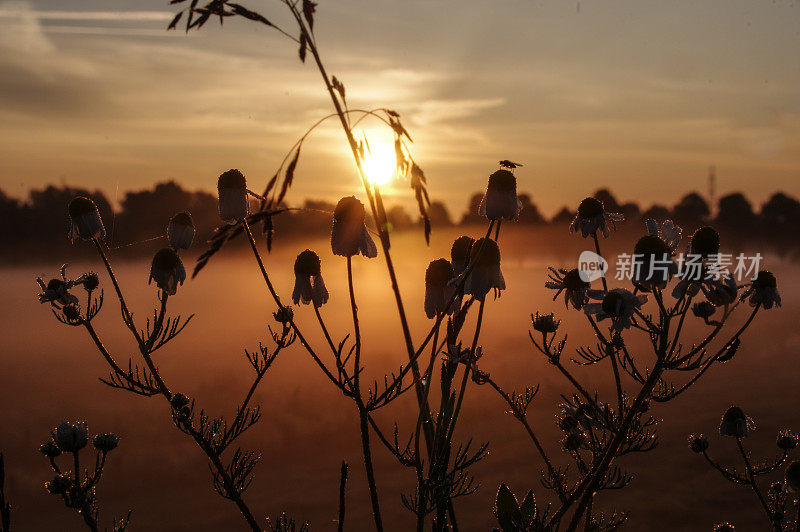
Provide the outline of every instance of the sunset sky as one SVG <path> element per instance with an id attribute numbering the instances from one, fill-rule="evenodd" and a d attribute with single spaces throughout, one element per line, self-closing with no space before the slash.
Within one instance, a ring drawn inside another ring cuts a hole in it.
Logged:
<path id="1" fill-rule="evenodd" d="M 520 184 L 548 214 L 604 185 L 626 200 L 671 203 L 693 188 L 705 192 L 709 164 L 717 167 L 720 194 L 741 189 L 759 203 L 777 189 L 800 196 L 800 2 L 788 0 L 605 1 L 523 0 L 320 0 L 315 30 L 328 69 L 345 83 L 351 108 L 391 107 L 401 113 L 415 141 L 414 154 L 429 176 L 431 194 L 460 213 L 470 192 L 480 189 L 501 157 L 526 163 L 518 172 Z M 168 179 L 211 191 L 220 172 L 235 166 L 243 171 L 255 189 L 261 188 L 299 135 L 332 108 L 315 67 L 299 63 L 295 44 L 262 26 L 239 20 L 190 33 L 164 31 L 175 10 L 164 0 L 0 1 L 0 189 L 21 198 L 29 188 L 52 183 L 103 189 L 110 197 Z M 303 153 L 291 199 L 310 197 L 334 199 L 359 188 L 340 128 L 333 122 L 312 136 Z M 279 1 L 241 2 L 289 30 L 291 26 Z"/>

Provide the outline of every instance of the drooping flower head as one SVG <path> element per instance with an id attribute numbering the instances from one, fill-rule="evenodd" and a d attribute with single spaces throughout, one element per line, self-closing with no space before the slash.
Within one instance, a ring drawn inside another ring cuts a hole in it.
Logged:
<path id="1" fill-rule="evenodd" d="M 218 180 L 219 208 L 220 217 L 224 221 L 230 223 L 236 223 L 246 218 L 248 211 L 248 196 L 245 177 L 238 169 L 232 169 L 221 174 Z"/>
<path id="2" fill-rule="evenodd" d="M 706 320 L 714 314 L 717 308 L 711 303 L 707 301 L 700 301 L 702 302 L 695 303 L 692 307 L 692 313 L 697 317 Z"/>
<path id="3" fill-rule="evenodd" d="M 741 438 L 748 436 L 749 431 L 754 430 L 755 425 L 752 419 L 746 415 L 740 407 L 732 406 L 723 415 L 720 426 L 720 435 Z"/>
<path id="4" fill-rule="evenodd" d="M 707 257 L 719 253 L 720 245 L 720 237 L 718 232 L 713 228 L 709 226 L 704 226 L 695 231 L 691 238 L 689 248 L 689 253 L 703 257 Z"/>
<path id="5" fill-rule="evenodd" d="M 766 270 L 761 270 L 753 281 L 749 285 L 748 289 L 741 295 L 741 300 L 746 300 L 749 296 L 749 304 L 754 307 L 759 304 L 765 309 L 770 309 L 774 306 L 781 307 L 781 298 L 777 288 L 777 280 L 774 274 Z"/>
<path id="6" fill-rule="evenodd" d="M 454 287 L 451 282 L 454 277 L 454 270 L 450 262 L 444 258 L 440 258 L 430 262 L 425 274 L 425 295 L 424 306 L 426 315 L 429 319 L 434 318 L 443 313 L 450 314 L 454 311 L 455 303 L 451 301 L 454 291 Z"/>
<path id="7" fill-rule="evenodd" d="M 588 290 L 591 284 L 584 280 L 581 276 L 580 270 L 576 268 L 571 270 L 557 269 L 550 267 L 548 275 L 550 280 L 545 283 L 545 287 L 551 289 L 556 290 L 553 300 L 555 301 L 562 292 L 564 292 L 564 302 L 567 309 L 570 304 L 577 310 L 579 310 L 589 301 Z"/>
<path id="8" fill-rule="evenodd" d="M 373 258 L 377 256 L 377 249 L 365 225 L 365 209 L 363 203 L 353 196 L 341 198 L 334 211 L 331 238 L 331 244 L 333 253 L 340 256 L 351 257 L 360 253 L 366 257 Z"/>
<path id="9" fill-rule="evenodd" d="M 736 301 L 738 290 L 739 289 L 732 275 L 724 274 L 717 279 L 706 279 L 700 285 L 703 293 L 710 303 L 718 307 L 728 305 Z"/>
<path id="10" fill-rule="evenodd" d="M 636 295 L 625 289 L 618 288 L 605 292 L 598 290 L 592 290 L 588 292 L 591 299 L 600 300 L 600 303 L 589 303 L 584 306 L 584 313 L 591 315 L 595 315 L 599 322 L 607 318 L 611 318 L 612 322 L 612 329 L 616 331 L 620 331 L 631 327 L 632 323 L 631 321 L 637 309 L 641 307 L 647 300 L 647 296 L 643 295 Z"/>
<path id="11" fill-rule="evenodd" d="M 92 200 L 86 197 L 78 196 L 73 199 L 69 204 L 68 209 L 71 225 L 70 232 L 70 238 L 73 243 L 77 237 L 86 240 L 104 237 L 106 233 L 104 227 L 98 208 Z"/>
<path id="12" fill-rule="evenodd" d="M 474 242 L 472 238 L 464 235 L 457 238 L 454 242 L 451 248 L 451 261 L 455 277 L 461 275 L 468 266 L 470 257 L 470 252 Z"/>
<path id="13" fill-rule="evenodd" d="M 509 169 L 500 169 L 490 175 L 488 182 L 487 189 L 480 204 L 479 210 L 479 214 L 485 216 L 490 220 L 518 220 L 522 205 L 517 196 L 517 184 L 515 175 Z"/>
<path id="14" fill-rule="evenodd" d="M 64 421 L 56 427 L 52 433 L 53 438 L 59 449 L 63 452 L 79 452 L 88 442 L 88 428 L 86 422 L 70 422 Z"/>
<path id="15" fill-rule="evenodd" d="M 467 277 L 465 285 L 465 292 L 482 301 L 490 290 L 495 289 L 495 298 L 506 286 L 500 267 L 500 251 L 496 242 L 488 238 L 481 238 L 473 243 L 470 253 L 470 262 L 474 264 L 473 268 Z"/>
<path id="16" fill-rule="evenodd" d="M 193 241 L 195 234 L 195 227 L 192 216 L 189 212 L 180 212 L 172 217 L 169 223 L 167 232 L 170 245 L 174 250 L 185 249 L 189 249 Z"/>
<path id="17" fill-rule="evenodd" d="M 155 280 L 158 287 L 169 295 L 176 295 L 178 283 L 182 285 L 186 278 L 186 272 L 181 260 L 175 250 L 171 248 L 163 248 L 156 253 L 153 259 L 148 284 Z"/>
<path id="18" fill-rule="evenodd" d="M 308 249 L 298 254 L 294 265 L 295 283 L 292 298 L 294 303 L 297 304 L 302 301 L 303 304 L 313 303 L 315 307 L 319 308 L 328 301 L 329 295 L 321 275 L 321 261 L 316 253 Z"/>
<path id="19" fill-rule="evenodd" d="M 600 200 L 592 197 L 586 197 L 580 204 L 578 208 L 577 213 L 570 226 L 570 232 L 576 232 L 580 231 L 583 237 L 591 236 L 599 231 L 607 238 L 610 234 L 609 225 L 616 231 L 616 222 L 624 220 L 624 215 L 617 213 L 612 213 L 605 211 L 603 204 Z"/>

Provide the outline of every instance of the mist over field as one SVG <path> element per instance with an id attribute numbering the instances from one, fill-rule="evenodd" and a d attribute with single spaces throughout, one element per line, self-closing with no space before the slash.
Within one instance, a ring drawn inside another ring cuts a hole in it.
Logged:
<path id="1" fill-rule="evenodd" d="M 55 327 L 48 307 L 37 302 L 35 275 L 55 275 L 60 263 L 42 260 L 39 264 L 1 270 L 7 298 L 0 309 L 5 341 L 0 360 L 0 401 L 5 419 L 0 432 L 8 467 L 7 490 L 15 495 L 15 522 L 19 530 L 81 530 L 81 524 L 42 493 L 49 469 L 36 449 L 61 418 L 86 418 L 92 431 L 114 430 L 123 438 L 98 490 L 105 516 L 118 515 L 132 508 L 135 529 L 201 530 L 237 528 L 240 518 L 234 508 L 211 491 L 204 458 L 170 423 L 164 403 L 155 398 L 137 399 L 107 388 L 96 379 L 108 372 L 91 343 L 78 328 Z M 770 457 L 777 429 L 800 426 L 796 352 L 800 345 L 797 321 L 800 264 L 769 254 L 763 263 L 777 274 L 785 297 L 782 311 L 769 313 L 749 330 L 735 359 L 712 369 L 697 387 L 667 405 L 654 404 L 651 414 L 666 421 L 659 428 L 660 446 L 647 457 L 632 455 L 618 460 L 635 474 L 631 496 L 622 501 L 612 492 L 603 493 L 604 505 L 623 504 L 632 511 L 628 530 L 646 530 L 657 522 L 662 530 L 706 530 L 721 519 L 735 521 L 742 530 L 761 530 L 757 503 L 746 489 L 723 483 L 686 445 L 686 435 L 696 431 L 709 433 L 713 452 L 722 460 L 735 461 L 733 448 L 715 434 L 721 413 L 735 401 L 758 421 L 748 444 Z M 353 405 L 328 385 L 306 353 L 297 345 L 281 353 L 254 399 L 262 406 L 264 419 L 243 437 L 245 444 L 264 453 L 248 497 L 258 514 L 273 515 L 280 509 L 311 521 L 315 530 L 335 530 L 339 464 L 345 458 L 352 466 L 348 492 L 348 521 L 366 524 L 370 518 Z M 188 281 L 171 300 L 174 313 L 198 312 L 185 334 L 156 354 L 156 362 L 175 388 L 193 397 L 213 414 L 228 413 L 240 398 L 252 372 L 242 354 L 265 340 L 275 306 L 268 298 L 252 256 L 234 249 L 214 260 L 195 280 Z M 554 410 L 566 388 L 564 379 L 533 349 L 527 336 L 532 311 L 555 312 L 558 317 L 577 317 L 578 311 L 565 309 L 543 285 L 547 266 L 571 266 L 590 241 L 568 234 L 566 228 L 526 228 L 506 226 L 501 233 L 502 269 L 508 288 L 498 300 L 487 300 L 481 368 L 510 391 L 537 384 L 542 387 L 529 412 L 531 422 L 559 461 L 560 432 L 554 423 Z M 473 470 L 482 486 L 474 496 L 456 502 L 463 530 L 488 530 L 493 521 L 488 513 L 500 480 L 519 492 L 538 488 L 541 463 L 505 404 L 486 386 L 471 385 L 458 434 L 467 434 L 477 441 L 490 441 L 490 455 Z M 382 259 L 360 259 L 353 261 L 366 347 L 362 357 L 369 377 L 378 378 L 402 364 L 405 356 L 395 317 L 385 311 L 392 302 Z M 415 341 L 429 328 L 422 309 L 424 266 L 429 260 L 448 255 L 452 240 L 463 233 L 478 236 L 482 226 L 435 231 L 429 248 L 418 231 L 395 234 L 392 247 Z M 331 255 L 328 239 L 277 241 L 275 250 L 264 257 L 282 297 L 289 298 L 293 281 L 291 266 L 296 253 L 308 247 L 319 252 L 332 299 L 322 310 L 335 337 L 350 324 L 343 259 Z M 414 471 L 400 467 L 382 447 L 374 451 L 387 530 L 402 531 L 413 527 L 413 515 L 403 508 L 397 494 L 414 490 Z M 116 269 L 135 316 L 144 317 L 155 301 L 156 287 L 146 285 L 150 261 L 121 261 Z M 95 326 L 116 356 L 133 355 L 105 274 L 100 276 L 108 301 Z M 389 417 L 379 410 L 377 418 L 389 424 L 396 415 L 403 435 L 412 429 L 417 416 L 413 398 L 406 396 Z M 609 365 L 574 372 L 608 394 Z M 592 340 L 584 324 L 568 319 L 564 322 L 572 346 Z M 295 308 L 312 344 L 323 343 L 307 306 Z M 628 227 L 607 242 L 612 256 L 644 228 Z M 68 272 L 75 275 L 100 265 L 96 262 L 70 264 Z M 723 248 L 756 251 L 723 240 Z M 694 323 L 687 334 L 694 336 L 705 327 Z"/>

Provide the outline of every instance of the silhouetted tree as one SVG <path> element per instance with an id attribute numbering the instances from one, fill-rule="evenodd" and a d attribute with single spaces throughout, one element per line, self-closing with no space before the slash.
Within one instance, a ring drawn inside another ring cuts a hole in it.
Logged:
<path id="1" fill-rule="evenodd" d="M 599 200 L 603 203 L 605 210 L 611 212 L 620 212 L 620 205 L 614 196 L 609 190 L 605 189 L 598 189 L 592 196 Z"/>
<path id="2" fill-rule="evenodd" d="M 722 197 L 719 201 L 719 209 L 716 219 L 716 223 L 724 228 L 731 228 L 741 230 L 753 230 L 756 218 L 751 205 L 742 193 L 733 193 Z"/>
<path id="3" fill-rule="evenodd" d="M 787 229 L 800 226 L 800 201 L 783 193 L 779 192 L 772 195 L 766 203 L 762 206 L 760 214 L 761 221 L 770 230 L 782 232 L 781 229 Z"/>
<path id="4" fill-rule="evenodd" d="M 463 216 L 460 223 L 461 225 L 472 224 L 479 224 L 486 220 L 479 215 L 479 207 L 483 197 L 482 191 L 471 195 L 468 205 L 468 210 Z"/>
<path id="5" fill-rule="evenodd" d="M 565 206 L 559 211 L 550 219 L 550 223 L 556 225 L 563 225 L 570 224 L 574 218 L 576 214 L 574 210 L 569 209 L 569 208 Z"/>
<path id="6" fill-rule="evenodd" d="M 624 215 L 626 221 L 634 221 L 639 220 L 641 216 L 641 212 L 637 203 L 629 202 L 619 206 L 619 212 Z"/>
<path id="7" fill-rule="evenodd" d="M 197 231 L 197 241 L 202 242 L 207 239 L 214 227 L 220 225 L 216 198 L 209 193 L 188 191 L 173 181 L 156 184 L 153 189 L 127 192 L 121 203 L 122 210 L 117 217 L 114 239 L 115 243 L 125 245 L 154 238 L 164 234 L 170 218 L 176 213 L 186 211 L 191 212 Z M 154 243 L 151 247 L 158 247 L 161 243 Z"/>
<path id="8" fill-rule="evenodd" d="M 544 218 L 536 205 L 532 203 L 531 196 L 526 193 L 521 193 L 519 196 L 519 200 L 522 205 L 519 221 L 524 224 L 540 224 L 545 222 Z"/>
<path id="9" fill-rule="evenodd" d="M 414 225 L 413 220 L 404 208 L 400 205 L 395 205 L 388 208 L 386 212 L 386 217 L 388 222 L 394 230 L 399 230 L 406 229 Z"/>
<path id="10" fill-rule="evenodd" d="M 683 197 L 673 208 L 673 216 L 674 220 L 686 229 L 696 228 L 702 226 L 710 214 L 710 209 L 705 199 L 699 194 L 695 192 L 691 192 Z"/>
<path id="11" fill-rule="evenodd" d="M 50 185 L 43 189 L 30 191 L 24 226 L 17 228 L 20 240 L 20 246 L 29 248 L 31 245 L 46 242 L 50 245 L 65 249 L 70 247 L 69 241 L 67 237 L 69 228 L 68 207 L 69 202 L 76 196 L 84 196 L 92 199 L 97 206 L 109 235 L 114 223 L 114 215 L 111 205 L 103 193 L 99 191 L 91 192 L 85 189 L 68 187 L 57 187 Z"/>
<path id="12" fill-rule="evenodd" d="M 642 219 L 653 219 L 657 221 L 662 222 L 667 219 L 671 218 L 671 214 L 670 210 L 666 207 L 661 205 L 653 205 L 642 213 L 641 216 Z"/>
<path id="13" fill-rule="evenodd" d="M 452 226 L 453 222 L 446 206 L 442 201 L 433 201 L 428 208 L 428 212 L 432 227 L 434 228 L 439 227 L 445 227 Z"/>

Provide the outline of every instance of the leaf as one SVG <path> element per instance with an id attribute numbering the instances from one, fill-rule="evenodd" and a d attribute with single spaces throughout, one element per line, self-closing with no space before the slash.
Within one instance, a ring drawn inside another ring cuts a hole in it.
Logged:
<path id="1" fill-rule="evenodd" d="M 268 252 L 271 252 L 272 245 L 274 232 L 274 226 L 273 222 L 272 215 L 269 215 L 264 218 L 264 224 L 263 233 L 266 234 L 266 238 L 267 248 Z"/>
<path id="2" fill-rule="evenodd" d="M 305 63 L 306 54 L 307 42 L 307 38 L 305 33 L 302 33 L 301 35 L 299 53 L 299 57 L 301 61 L 301 62 Z"/>
<path id="3" fill-rule="evenodd" d="M 170 0 L 169 5 L 173 5 L 185 2 L 187 0 Z"/>
<path id="4" fill-rule="evenodd" d="M 531 522 L 535 519 L 536 515 L 536 507 L 535 498 L 532 491 L 533 490 L 529 490 L 526 496 L 520 506 L 521 513 L 524 520 L 525 520 L 526 524 Z"/>
<path id="5" fill-rule="evenodd" d="M 276 203 L 279 205 L 281 203 L 292 184 L 296 167 L 299 157 L 302 144 L 300 144 L 297 149 L 293 158 L 287 166 L 285 175 L 282 187 Z"/>
<path id="6" fill-rule="evenodd" d="M 305 18 L 309 24 L 309 28 L 313 31 L 313 27 L 314 23 L 313 17 L 316 9 L 317 3 L 310 0 L 303 0 L 302 10 Z"/>
<path id="7" fill-rule="evenodd" d="M 233 10 L 233 14 L 238 15 L 253 21 L 259 22 L 268 26 L 274 26 L 270 21 L 260 14 L 254 11 L 252 11 L 238 4 L 231 3 L 227 5 Z"/>
<path id="8" fill-rule="evenodd" d="M 517 499 L 505 483 L 502 482 L 496 497 L 496 504 L 495 513 L 502 530 L 510 532 L 516 530 L 515 526 L 516 518 L 520 512 Z"/>
<path id="9" fill-rule="evenodd" d="M 278 177 L 278 171 L 273 176 L 268 183 L 262 196 L 264 199 L 262 200 L 261 209 L 262 210 L 271 203 L 268 199 L 269 194 L 274 187 L 277 181 Z"/>
<path id="10" fill-rule="evenodd" d="M 170 23 L 167 29 L 168 31 L 171 30 L 175 29 L 182 16 L 184 12 L 180 10 L 174 17 Z M 182 1 L 184 0 L 179 0 Z"/>
<path id="11" fill-rule="evenodd" d="M 332 85 L 334 89 L 338 91 L 342 98 L 342 99 L 346 99 L 345 88 L 342 82 L 336 78 L 335 74 L 332 78 Z"/>

